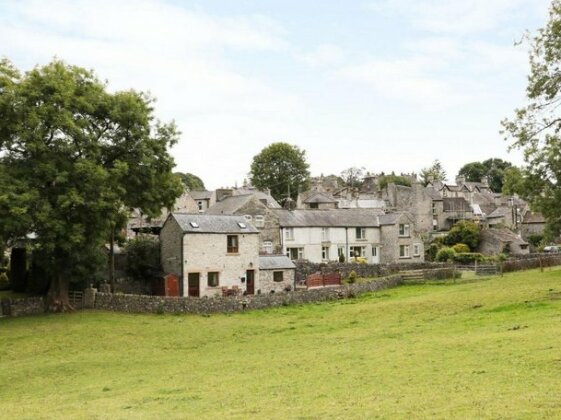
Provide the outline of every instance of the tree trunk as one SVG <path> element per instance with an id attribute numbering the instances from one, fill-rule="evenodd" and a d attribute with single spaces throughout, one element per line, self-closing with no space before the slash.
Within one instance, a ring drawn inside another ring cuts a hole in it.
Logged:
<path id="1" fill-rule="evenodd" d="M 53 277 L 51 281 L 49 286 L 49 290 L 47 296 L 47 307 L 49 312 L 64 312 L 73 311 L 74 309 L 69 302 L 69 296 L 68 292 L 69 286 L 68 282 L 57 272 Z"/>
<path id="2" fill-rule="evenodd" d="M 111 292 L 114 293 L 115 291 L 115 268 L 114 245 L 114 228 L 112 228 L 110 238 L 109 262 L 109 280 L 111 287 Z"/>

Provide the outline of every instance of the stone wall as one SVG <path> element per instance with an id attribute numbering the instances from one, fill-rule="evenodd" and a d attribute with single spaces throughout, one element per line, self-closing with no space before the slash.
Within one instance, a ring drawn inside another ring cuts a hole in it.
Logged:
<path id="1" fill-rule="evenodd" d="M 259 275 L 259 289 L 263 294 L 272 293 L 277 293 L 285 291 L 294 289 L 294 283 L 295 269 L 268 269 L 266 270 L 260 270 Z M 283 277 L 282 281 L 278 282 L 274 281 L 274 272 L 283 272 Z"/>
<path id="2" fill-rule="evenodd" d="M 398 263 L 392 264 L 369 264 L 347 263 L 332 262 L 324 263 L 313 263 L 303 260 L 295 261 L 296 267 L 296 284 L 300 284 L 311 274 L 319 272 L 324 273 L 328 273 L 339 272 L 343 279 L 347 277 L 351 271 L 355 271 L 358 276 L 367 278 L 387 276 L 405 270 L 430 269 L 447 267 L 445 263 L 423 262 Z"/>
<path id="3" fill-rule="evenodd" d="M 332 287 L 303 291 L 294 291 L 286 293 L 265 294 L 250 296 L 200 298 L 178 297 L 145 296 L 102 293 L 95 293 L 95 308 L 102 310 L 131 313 L 192 313 L 196 314 L 225 313 L 311 303 L 354 297 L 364 293 L 397 286 L 403 283 L 400 276 L 364 283 L 338 287 Z"/>
<path id="4" fill-rule="evenodd" d="M 0 300 L 0 315 L 5 316 L 10 316 L 15 317 L 31 315 L 37 315 L 45 313 L 46 309 L 45 302 L 43 297 L 29 297 L 27 298 L 8 298 Z"/>

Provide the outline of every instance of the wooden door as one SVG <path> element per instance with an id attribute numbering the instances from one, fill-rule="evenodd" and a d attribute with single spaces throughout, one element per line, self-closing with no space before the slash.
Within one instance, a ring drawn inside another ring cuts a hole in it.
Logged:
<path id="1" fill-rule="evenodd" d="M 164 277 L 165 287 L 165 296 L 172 296 L 176 297 L 179 296 L 179 280 L 177 276 L 173 274 L 169 274 Z"/>
<path id="2" fill-rule="evenodd" d="M 199 297 L 200 295 L 200 273 L 188 273 L 188 296 L 195 297 Z"/>
<path id="3" fill-rule="evenodd" d="M 246 275 L 246 294 L 251 295 L 255 294 L 255 271 L 253 270 L 247 270 Z"/>

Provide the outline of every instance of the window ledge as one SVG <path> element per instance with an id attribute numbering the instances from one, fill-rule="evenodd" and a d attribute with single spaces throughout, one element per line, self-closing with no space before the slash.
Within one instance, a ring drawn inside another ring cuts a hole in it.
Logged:
<path id="1" fill-rule="evenodd" d="M 399 259 L 410 259 L 413 257 L 407 256 L 400 256 Z"/>
<path id="2" fill-rule="evenodd" d="M 239 251 L 238 253 L 227 253 L 226 256 L 238 256 L 240 255 Z"/>

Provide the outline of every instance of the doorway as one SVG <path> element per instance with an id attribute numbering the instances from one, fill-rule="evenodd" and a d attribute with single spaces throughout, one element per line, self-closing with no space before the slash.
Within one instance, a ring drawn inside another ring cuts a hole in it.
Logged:
<path id="1" fill-rule="evenodd" d="M 200 273 L 188 273 L 188 296 L 193 297 L 199 297 L 200 295 Z"/>

